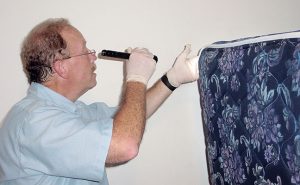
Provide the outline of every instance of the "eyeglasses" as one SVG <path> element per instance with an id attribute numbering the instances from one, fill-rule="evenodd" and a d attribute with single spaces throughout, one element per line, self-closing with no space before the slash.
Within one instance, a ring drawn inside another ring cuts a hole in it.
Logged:
<path id="1" fill-rule="evenodd" d="M 95 55 L 96 53 L 96 51 L 92 49 L 93 50 L 88 50 L 88 52 L 76 55 L 70 56 L 65 57 L 64 59 L 69 59 L 75 57 L 77 57 L 85 55 L 91 55 L 89 54 Z"/>

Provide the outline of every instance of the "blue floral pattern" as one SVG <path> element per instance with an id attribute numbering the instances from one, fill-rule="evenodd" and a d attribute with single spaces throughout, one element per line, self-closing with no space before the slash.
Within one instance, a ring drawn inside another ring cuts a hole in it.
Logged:
<path id="1" fill-rule="evenodd" d="M 201 101 L 203 124 L 206 143 L 207 161 L 210 180 L 210 185 L 236 185 L 240 184 L 259 185 L 300 185 L 300 67 L 300 38 L 291 38 L 287 39 L 278 39 L 234 46 L 230 47 L 208 47 L 204 48 L 199 59 L 199 71 L 200 77 L 198 84 Z"/>

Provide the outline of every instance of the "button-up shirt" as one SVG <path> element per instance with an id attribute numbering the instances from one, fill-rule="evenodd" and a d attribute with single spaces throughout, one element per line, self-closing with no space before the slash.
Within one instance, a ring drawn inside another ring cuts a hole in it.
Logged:
<path id="1" fill-rule="evenodd" d="M 0 185 L 96 185 L 108 185 L 105 169 L 105 162 L 107 155 L 112 134 L 113 116 L 117 109 L 110 107 L 103 103 L 95 103 L 87 105 L 80 101 L 72 102 L 63 96 L 40 84 L 36 83 L 32 83 L 28 90 L 27 96 L 11 108 L 1 124 L 0 133 Z"/>

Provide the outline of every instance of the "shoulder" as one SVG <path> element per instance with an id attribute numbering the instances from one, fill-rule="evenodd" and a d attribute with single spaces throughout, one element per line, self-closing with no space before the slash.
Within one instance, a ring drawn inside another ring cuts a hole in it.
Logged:
<path id="1" fill-rule="evenodd" d="M 89 104 L 85 104 L 85 103 L 81 101 L 77 101 L 76 104 L 78 108 L 82 110 L 82 111 L 87 113 L 101 115 L 107 117 L 112 117 L 112 115 L 114 115 L 117 109 L 116 107 L 112 107 L 107 105 L 106 103 L 102 102 L 96 102 Z"/>

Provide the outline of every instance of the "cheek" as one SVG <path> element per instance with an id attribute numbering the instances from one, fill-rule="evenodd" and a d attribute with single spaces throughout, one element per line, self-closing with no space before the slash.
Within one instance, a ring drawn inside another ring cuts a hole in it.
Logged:
<path id="1" fill-rule="evenodd" d="M 72 78 L 76 78 L 74 80 L 76 79 L 76 81 L 85 81 L 91 78 L 92 73 L 93 75 L 92 68 L 92 63 L 89 62 L 84 60 L 80 60 L 82 61 L 77 61 L 77 62 L 73 64 L 72 69 Z"/>
<path id="2" fill-rule="evenodd" d="M 90 65 L 83 65 L 79 68 L 78 69 L 78 77 L 82 79 L 83 80 L 90 80 L 95 74 L 93 73 L 92 66 Z"/>
<path id="3" fill-rule="evenodd" d="M 86 63 L 82 63 L 81 65 L 77 65 L 76 67 L 76 71 L 79 73 L 88 73 L 89 72 L 91 68 L 90 65 L 89 65 Z"/>
<path id="4" fill-rule="evenodd" d="M 72 78 L 71 80 L 77 83 L 77 82 L 84 81 L 84 79 L 86 75 L 86 71 L 83 66 L 77 65 L 79 66 L 74 66 L 74 67 L 71 72 L 70 78 Z"/>

